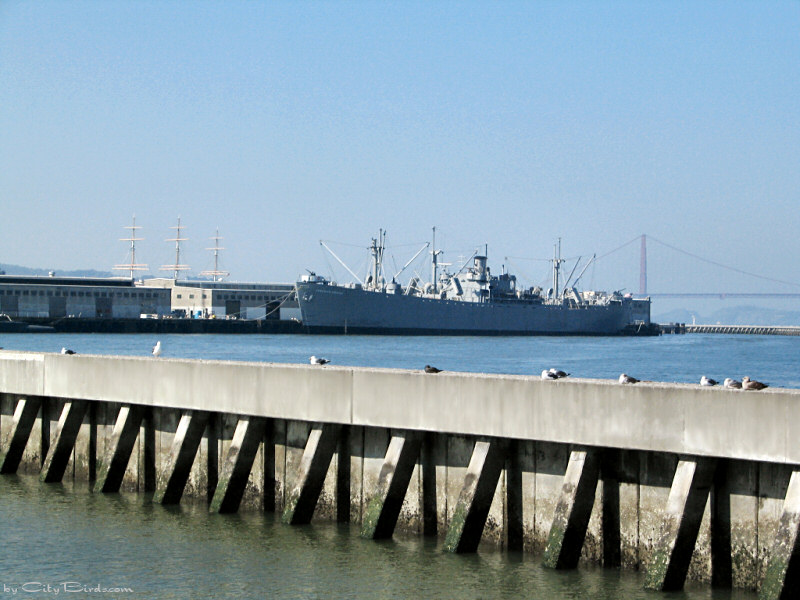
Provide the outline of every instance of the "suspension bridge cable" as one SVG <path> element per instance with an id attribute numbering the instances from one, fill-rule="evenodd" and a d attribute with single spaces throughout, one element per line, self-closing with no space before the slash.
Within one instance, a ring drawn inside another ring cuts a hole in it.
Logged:
<path id="1" fill-rule="evenodd" d="M 632 244 L 641 239 L 641 235 L 640 235 L 627 242 L 618 247 L 617 248 L 597 257 L 595 260 L 595 262 L 612 254 Z"/>
<path id="2" fill-rule="evenodd" d="M 707 259 L 687 251 L 681 249 L 648 235 L 647 238 L 656 241 L 656 242 L 673 250 L 709 264 L 735 272 L 771 282 L 784 284 L 796 287 L 800 287 L 799 283 L 785 281 L 760 275 L 746 271 Z"/>

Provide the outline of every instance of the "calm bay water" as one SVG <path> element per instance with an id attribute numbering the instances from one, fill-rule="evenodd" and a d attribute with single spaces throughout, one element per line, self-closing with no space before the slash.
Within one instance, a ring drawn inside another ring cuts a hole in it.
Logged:
<path id="1" fill-rule="evenodd" d="M 715 591 L 694 584 L 679 594 L 661 594 L 644 591 L 642 573 L 587 567 L 561 573 L 543 568 L 540 557 L 495 551 L 482 551 L 474 555 L 454 555 L 442 551 L 438 541 L 399 537 L 381 542 L 361 539 L 353 525 L 319 524 L 297 527 L 284 526 L 272 515 L 246 513 L 210 516 L 204 504 L 188 504 L 168 508 L 152 503 L 146 495 L 91 494 L 84 484 L 41 484 L 34 476 L 1 476 L 0 481 L 0 526 L 4 540 L 0 547 L 0 597 L 35 598 L 62 596 L 73 598 L 358 598 L 433 598 L 634 599 L 651 600 L 657 598 L 754 600 L 755 594 L 742 591 Z"/>
<path id="2" fill-rule="evenodd" d="M 32 476 L 1 476 L 0 481 L 0 594 L 4 597 L 173 598 L 591 598 L 606 600 L 621 598 L 754 599 L 756 594 L 742 591 L 722 591 L 694 585 L 675 595 L 645 592 L 641 573 L 584 567 L 574 571 L 556 572 L 541 567 L 541 557 L 489 550 L 472 555 L 453 555 L 443 552 L 439 541 L 400 537 L 384 542 L 362 540 L 355 525 L 317 524 L 301 527 L 282 526 L 271 514 L 208 515 L 205 505 L 189 504 L 167 508 L 152 504 L 148 495 L 92 495 L 85 484 L 42 484 Z M 8 350 L 59 351 L 64 346 L 85 354 L 148 355 L 157 338 L 162 341 L 165 357 L 303 363 L 313 354 L 330 358 L 334 364 L 418 369 L 429 363 L 450 371 L 532 374 L 554 365 L 580 377 L 615 378 L 623 371 L 642 379 L 694 383 L 704 374 L 717 379 L 749 375 L 777 387 L 800 388 L 800 337 L 689 335 L 652 338 L 508 338 L 325 336 L 193 336 L 185 335 L 20 334 L 0 336 L 0 345 Z"/>

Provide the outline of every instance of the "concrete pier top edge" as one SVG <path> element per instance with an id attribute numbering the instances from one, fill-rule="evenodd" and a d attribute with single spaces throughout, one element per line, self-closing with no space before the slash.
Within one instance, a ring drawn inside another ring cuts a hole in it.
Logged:
<path id="1" fill-rule="evenodd" d="M 613 380 L 571 378 L 545 382 L 538 376 L 450 372 L 430 374 L 417 370 L 277 363 L 155 358 L 148 356 L 69 355 L 1 350 L 0 355 L 0 393 L 80 399 L 288 419 L 514 439 L 548 441 L 589 446 L 656 451 L 782 463 L 800 464 L 800 447 L 792 443 L 794 424 L 800 423 L 800 390 L 771 389 L 755 392 L 656 382 L 622 385 Z"/>

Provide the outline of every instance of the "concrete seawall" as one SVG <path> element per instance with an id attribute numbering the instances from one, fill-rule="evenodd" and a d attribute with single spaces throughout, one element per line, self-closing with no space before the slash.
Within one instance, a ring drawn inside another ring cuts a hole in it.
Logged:
<path id="1" fill-rule="evenodd" d="M 430 374 L 400 370 L 8 352 L 0 350 L 0 473 L 37 472 L 44 481 L 56 482 L 65 477 L 88 481 L 98 493 L 127 489 L 154 493 L 154 502 L 173 503 L 192 498 L 208 503 L 212 511 L 261 510 L 281 512 L 285 523 L 298 524 L 320 519 L 359 523 L 363 537 L 389 537 L 397 530 L 441 537 L 447 550 L 470 553 L 483 543 L 542 554 L 546 566 L 571 569 L 581 560 L 646 571 L 648 588 L 679 589 L 687 577 L 716 585 L 760 589 L 763 597 L 791 597 L 798 577 L 795 550 L 800 509 L 800 447 L 793 434 L 800 419 L 800 390 L 740 391 L 650 383 L 627 386 L 596 380 L 542 381 L 537 377 L 451 373 Z"/>

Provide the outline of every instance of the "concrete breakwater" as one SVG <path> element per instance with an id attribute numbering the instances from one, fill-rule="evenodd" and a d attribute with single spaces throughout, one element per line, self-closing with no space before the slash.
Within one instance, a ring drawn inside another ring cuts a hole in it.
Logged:
<path id="1" fill-rule="evenodd" d="M 796 326 L 761 326 L 751 325 L 747 326 L 743 325 L 704 325 L 686 324 L 684 327 L 686 333 L 748 334 L 751 335 L 781 335 L 796 336 L 800 335 L 800 327 Z"/>
<path id="2" fill-rule="evenodd" d="M 773 335 L 800 336 L 800 327 L 796 326 L 769 326 L 747 325 L 707 325 L 676 323 L 665 323 L 658 325 L 661 333 L 672 334 L 700 333 L 711 334 L 733 334 L 756 335 Z"/>
<path id="3" fill-rule="evenodd" d="M 679 589 L 687 577 L 721 586 L 760 588 L 763 597 L 793 597 L 798 573 L 795 554 L 800 507 L 800 447 L 792 441 L 800 413 L 800 391 L 775 389 L 757 393 L 668 384 L 621 385 L 597 380 L 542 381 L 537 377 L 443 373 L 434 375 L 400 370 L 8 352 L 0 352 L 0 472 L 39 472 L 43 481 L 57 482 L 66 477 L 89 481 L 98 494 L 126 489 L 153 492 L 154 502 L 175 503 L 190 497 L 208 502 L 212 511 L 279 510 L 288 525 L 322 519 L 358 522 L 365 537 L 388 537 L 397 529 L 441 537 L 447 550 L 470 553 L 483 543 L 540 553 L 547 566 L 572 569 L 581 560 L 646 570 L 648 588 Z"/>

